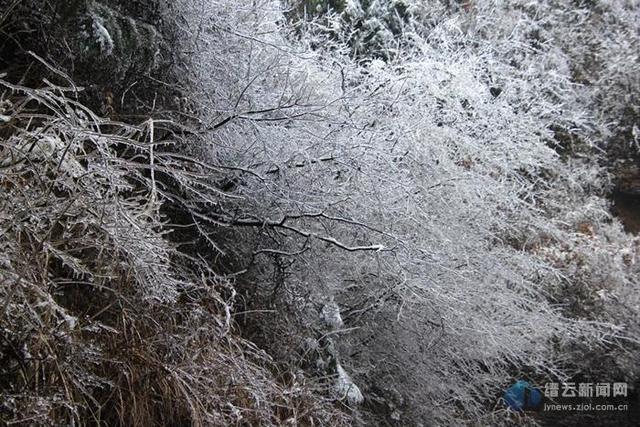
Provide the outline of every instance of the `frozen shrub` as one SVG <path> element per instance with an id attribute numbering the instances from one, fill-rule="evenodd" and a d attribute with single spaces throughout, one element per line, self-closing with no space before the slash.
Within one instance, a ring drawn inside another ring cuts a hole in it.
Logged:
<path id="1" fill-rule="evenodd" d="M 312 16 L 293 19 L 299 5 L 265 0 L 242 5 L 230 0 L 180 0 L 171 19 L 180 30 L 181 84 L 190 127 L 153 120 L 129 126 L 98 118 L 52 86 L 38 91 L 10 85 L 0 117 L 3 123 L 17 121 L 2 142 L 4 205 L 15 199 L 23 202 L 3 209 L 2 259 L 9 280 L 26 284 L 16 300 L 9 285 L 1 288 L 8 307 L 3 322 L 12 381 L 31 393 L 8 395 L 4 403 L 14 420 L 24 407 L 36 418 L 58 404 L 55 421 L 79 420 L 106 400 L 121 423 L 266 424 L 334 425 L 363 422 L 373 425 L 513 425 L 512 415 L 495 401 L 517 375 L 536 383 L 567 379 L 587 366 L 585 355 L 600 354 L 631 382 L 637 379 L 630 353 L 638 344 L 637 293 L 637 241 L 620 230 L 602 196 L 612 186 L 597 154 L 610 138 L 608 114 L 616 115 L 616 94 L 636 84 L 627 74 L 636 68 L 618 65 L 633 52 L 633 43 L 610 56 L 610 64 L 586 57 L 592 46 L 607 46 L 598 16 L 620 28 L 633 28 L 634 1 L 621 6 L 564 1 L 372 2 L 313 2 Z M 50 353 L 65 363 L 48 364 L 51 395 L 42 395 L 38 376 L 24 386 L 18 373 L 31 359 L 46 360 Z M 31 102 L 46 110 L 29 121 L 19 115 L 30 113 Z M 62 342 L 75 344 L 81 357 L 66 352 Z M 29 323 L 49 328 L 35 335 Z M 575 46 L 566 35 L 579 29 Z"/>
<path id="2" fill-rule="evenodd" d="M 556 348 L 586 341 L 593 347 L 622 345 L 629 336 L 602 316 L 595 322 L 560 309 L 549 295 L 566 282 L 561 272 L 566 266 L 554 264 L 535 249 L 560 245 L 580 220 L 608 221 L 605 202 L 599 198 L 609 181 L 593 159 L 562 158 L 552 144 L 554 126 L 578 132 L 589 150 L 596 146 L 591 114 L 581 107 L 590 94 L 577 90 L 571 76 L 571 57 L 559 46 L 549 45 L 534 32 L 540 16 L 555 17 L 553 4 L 504 6 L 504 17 L 480 1 L 427 30 L 413 33 L 410 45 L 391 61 L 358 57 L 333 32 L 344 19 L 336 14 L 310 23 L 300 42 L 285 28 L 276 2 L 263 1 L 250 10 L 237 11 L 222 1 L 191 9 L 200 31 L 189 40 L 201 47 L 193 58 L 194 99 L 200 107 L 209 143 L 195 148 L 209 163 L 221 163 L 236 171 L 231 194 L 207 220 L 212 230 L 236 236 L 221 249 L 245 256 L 236 270 L 245 273 L 246 322 L 252 336 L 284 366 L 304 365 L 309 345 L 322 337 L 322 308 L 331 296 L 339 306 L 345 328 L 335 332 L 340 365 L 354 380 L 366 401 L 361 409 L 375 423 L 379 416 L 407 424 L 434 420 L 449 426 L 489 416 L 497 424 L 501 413 L 492 413 L 496 396 L 519 370 L 533 373 L 534 381 L 566 377 L 564 357 Z M 571 216 L 582 209 L 584 218 Z"/>
<path id="3" fill-rule="evenodd" d="M 163 204 L 179 195 L 167 183 L 170 176 L 185 197 L 201 188 L 198 162 L 165 150 L 177 139 L 158 141 L 154 136 L 164 123 L 150 120 L 135 127 L 100 118 L 74 100 L 75 89 L 46 84 L 37 90 L 0 80 L 2 113 L 0 148 L 0 299 L 3 309 L 0 314 L 1 402 L 0 419 L 8 424 L 61 425 L 107 424 L 112 425 L 225 425 L 239 423 L 277 425 L 284 421 L 314 424 L 340 424 L 344 419 L 315 393 L 313 384 L 299 385 L 289 380 L 277 382 L 268 356 L 235 334 L 229 309 L 234 293 L 231 282 L 214 272 L 206 262 L 179 252 L 166 236 L 173 230 L 160 212 Z"/>

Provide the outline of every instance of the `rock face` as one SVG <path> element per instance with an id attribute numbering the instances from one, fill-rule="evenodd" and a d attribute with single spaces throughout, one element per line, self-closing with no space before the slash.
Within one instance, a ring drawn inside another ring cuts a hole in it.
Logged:
<path id="1" fill-rule="evenodd" d="M 610 161 L 608 169 L 613 178 L 614 188 L 611 195 L 612 207 L 611 211 L 621 222 L 627 232 L 636 234 L 640 233 L 640 158 L 631 152 L 623 153 L 615 153 L 623 158 L 613 159 L 610 151 L 609 156 Z"/>
<path id="2" fill-rule="evenodd" d="M 640 98 L 636 89 L 640 84 L 638 80 L 623 87 L 620 91 L 628 94 L 620 99 L 609 102 L 616 106 L 608 115 L 615 128 L 612 136 L 606 148 L 608 163 L 608 169 L 613 178 L 614 187 L 612 196 L 613 204 L 613 213 L 618 216 L 627 231 L 637 234 L 640 230 Z"/>
<path id="3" fill-rule="evenodd" d="M 616 184 L 617 191 L 628 195 L 632 195 L 640 197 L 640 163 L 638 159 L 632 158 L 629 158 L 616 161 L 612 167 L 612 174 L 614 175 Z"/>
<path id="4" fill-rule="evenodd" d="M 612 209 L 612 213 L 618 217 L 623 224 L 626 231 L 636 234 L 640 233 L 640 195 L 634 195 L 618 192 L 620 193 L 614 193 L 612 197 L 613 204 Z"/>
<path id="5" fill-rule="evenodd" d="M 617 151 L 614 155 L 621 156 L 616 159 L 612 159 L 611 152 L 609 153 L 610 163 L 609 170 L 613 177 L 615 187 L 612 196 L 612 213 L 618 217 L 628 232 L 636 234 L 640 233 L 640 156 L 631 149 L 624 151 Z"/>
<path id="6" fill-rule="evenodd" d="M 640 95 L 638 91 L 640 80 L 637 79 L 620 83 L 616 87 L 617 92 L 627 95 L 612 99 L 607 99 L 604 105 L 608 107 L 603 109 L 605 116 L 612 124 L 612 134 L 605 148 L 609 162 L 609 169 L 613 176 L 617 192 L 640 196 Z"/>

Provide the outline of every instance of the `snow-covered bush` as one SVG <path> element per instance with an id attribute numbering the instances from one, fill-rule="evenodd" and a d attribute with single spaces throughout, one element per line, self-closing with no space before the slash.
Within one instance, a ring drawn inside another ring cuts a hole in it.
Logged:
<path id="1" fill-rule="evenodd" d="M 592 47 L 609 44 L 599 17 L 616 23 L 619 43 L 638 9 L 635 1 L 617 7 L 610 2 L 541 1 L 281 1 L 179 0 L 164 18 L 182 40 L 175 50 L 182 124 L 151 119 L 130 126 L 96 117 L 72 99 L 73 90 L 50 85 L 37 90 L 2 82 L 9 89 L 0 101 L 2 216 L 3 331 L 11 393 L 3 402 L 13 422 L 21 413 L 69 424 L 104 406 L 114 416 L 97 422 L 143 423 L 336 425 L 362 422 L 372 425 L 511 425 L 510 414 L 496 403 L 498 394 L 518 375 L 537 383 L 567 379 L 582 366 L 578 351 L 603 352 L 631 382 L 637 380 L 629 350 L 638 344 L 638 242 L 621 231 L 602 197 L 611 184 L 596 155 L 606 142 L 620 91 L 634 87 L 632 43 L 608 56 L 589 58 Z M 45 377 L 19 375 L 43 362 Z M 576 30 L 575 44 L 566 34 Z"/>
<path id="2" fill-rule="evenodd" d="M 301 385 L 276 379 L 270 358 L 234 332 L 229 307 L 234 293 L 231 282 L 214 272 L 207 263 L 179 251 L 167 236 L 173 229 L 161 209 L 180 195 L 187 198 L 202 189 L 202 173 L 215 174 L 213 168 L 202 169 L 197 160 L 174 154 L 167 148 L 180 142 L 179 136 L 156 138 L 160 131 L 172 128 L 170 122 L 149 120 L 134 126 L 102 119 L 74 100 L 77 88 L 56 86 L 46 81 L 41 88 L 31 89 L 0 79 L 0 209 L 0 337 L 1 380 L 0 421 L 10 424 L 49 425 L 175 425 L 185 423 L 198 426 L 242 424 L 278 425 L 282 422 L 340 425 L 344 419 L 315 393 L 312 383 Z"/>
<path id="3" fill-rule="evenodd" d="M 246 259 L 233 267 L 244 275 L 244 321 L 255 340 L 285 366 L 308 366 L 309 343 L 323 338 L 322 309 L 333 298 L 339 305 L 345 328 L 335 331 L 341 369 L 363 392 L 366 412 L 401 423 L 436 422 L 451 425 L 491 415 L 496 396 L 518 369 L 534 373 L 536 381 L 561 376 L 558 347 L 586 341 L 591 346 L 620 345 L 625 334 L 602 319 L 587 322 L 560 308 L 549 295 L 565 283 L 561 267 L 535 249 L 560 245 L 581 221 L 609 222 L 601 195 L 609 182 L 593 159 L 563 159 L 552 144 L 555 128 L 577 129 L 589 148 L 596 145 L 591 127 L 594 115 L 583 108 L 589 94 L 576 89 L 569 56 L 560 46 L 547 47 L 535 32 L 540 16 L 554 17 L 552 3 L 539 15 L 530 4 L 501 5 L 504 16 L 478 1 L 422 32 L 416 31 L 391 60 L 363 59 L 335 33 L 345 18 L 336 13 L 314 22 L 300 38 L 300 26 L 290 31 L 277 2 L 263 1 L 240 11 L 224 0 L 184 8 L 191 17 L 193 51 L 193 99 L 199 105 L 209 144 L 195 148 L 206 161 L 232 169 L 230 191 L 235 197 L 202 217 L 211 229 L 234 237 L 221 250 Z M 327 373 L 340 383 L 341 370 Z"/>

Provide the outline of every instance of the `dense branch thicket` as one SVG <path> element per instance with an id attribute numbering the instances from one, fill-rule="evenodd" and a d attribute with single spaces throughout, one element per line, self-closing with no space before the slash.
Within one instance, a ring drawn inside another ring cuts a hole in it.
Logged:
<path id="1" fill-rule="evenodd" d="M 512 425 L 519 416 L 505 409 L 497 397 L 517 377 L 539 384 L 582 376 L 637 385 L 640 330 L 640 241 L 611 216 L 606 194 L 634 183 L 619 179 L 617 158 L 636 159 L 638 146 L 638 62 L 640 7 L 637 2 L 495 1 L 258 1 L 242 5 L 230 0 L 182 0 L 169 6 L 158 3 L 153 19 L 113 2 L 80 1 L 71 21 L 87 22 L 87 31 L 69 37 L 80 59 L 101 58 L 117 68 L 120 56 L 127 57 L 108 93 L 97 98 L 73 85 L 74 78 L 88 84 L 91 73 L 75 72 L 66 60 L 52 65 L 46 52 L 20 52 L 48 77 L 31 84 L 17 81 L 28 65 L 11 69 L 0 81 L 0 265 L 2 418 L 3 422 L 198 425 Z M 125 29 L 144 28 L 154 41 L 126 44 Z M 157 46 L 153 62 L 143 53 L 134 62 L 127 52 L 147 52 Z M 128 14 L 145 23 L 122 25 Z M 0 21 L 16 23 L 8 8 Z M 523 423 L 545 422 L 527 416 Z"/>
<path id="2" fill-rule="evenodd" d="M 311 392 L 312 387 L 296 387 L 293 383 L 276 381 L 274 364 L 264 352 L 234 335 L 230 307 L 234 293 L 230 281 L 213 272 L 206 262 L 179 252 L 166 236 L 172 227 L 160 212 L 162 203 L 178 197 L 167 184 L 170 177 L 185 195 L 205 185 L 200 179 L 204 172 L 195 159 L 174 158 L 162 147 L 178 140 L 155 141 L 154 134 L 163 124 L 152 119 L 137 126 L 101 119 L 72 99 L 73 89 L 53 86 L 33 90 L 0 80 L 3 90 L 3 140 L 0 149 L 1 186 L 2 310 L 2 420 L 13 423 L 69 425 L 79 424 L 114 425 L 226 425 L 240 422 L 270 424 L 291 417 L 301 422 L 340 423 L 333 413 L 323 414 L 323 402 Z"/>

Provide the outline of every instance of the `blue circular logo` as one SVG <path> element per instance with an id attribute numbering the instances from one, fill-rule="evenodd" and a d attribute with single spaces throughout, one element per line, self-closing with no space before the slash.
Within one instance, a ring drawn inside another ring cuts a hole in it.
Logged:
<path id="1" fill-rule="evenodd" d="M 509 408 L 515 411 L 522 411 L 537 408 L 542 402 L 542 393 L 528 382 L 524 380 L 519 380 L 505 391 L 503 398 Z"/>

